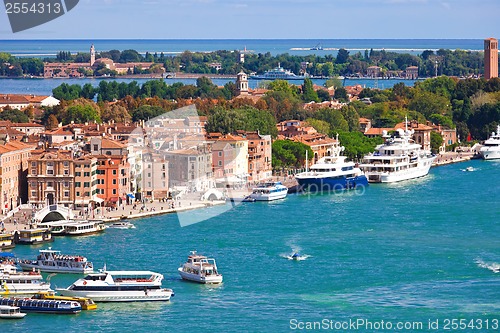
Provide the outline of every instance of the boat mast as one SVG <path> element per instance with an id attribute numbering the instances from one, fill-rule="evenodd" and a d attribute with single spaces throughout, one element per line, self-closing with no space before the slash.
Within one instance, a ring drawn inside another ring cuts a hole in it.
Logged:
<path id="1" fill-rule="evenodd" d="M 308 170 L 308 150 L 306 150 L 306 170 L 305 170 L 307 174 Z"/>

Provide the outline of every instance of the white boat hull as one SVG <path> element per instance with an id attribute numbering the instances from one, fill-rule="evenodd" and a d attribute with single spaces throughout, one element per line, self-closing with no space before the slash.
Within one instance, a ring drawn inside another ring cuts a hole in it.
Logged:
<path id="1" fill-rule="evenodd" d="M 217 284 L 222 283 L 223 278 L 222 275 L 218 274 L 217 275 L 201 276 L 200 275 L 186 272 L 183 271 L 181 267 L 178 270 L 182 278 L 182 279 L 191 281 L 204 284 Z"/>
<path id="2" fill-rule="evenodd" d="M 483 159 L 486 160 L 500 159 L 500 147 L 495 148 L 497 149 L 483 149 L 483 147 L 480 151 L 480 154 Z"/>
<path id="3" fill-rule="evenodd" d="M 167 289 L 140 291 L 117 292 L 95 291 L 74 290 L 62 289 L 55 289 L 62 296 L 80 297 L 91 298 L 95 302 L 130 302 L 153 301 L 169 301 L 173 293 L 171 289 Z"/>

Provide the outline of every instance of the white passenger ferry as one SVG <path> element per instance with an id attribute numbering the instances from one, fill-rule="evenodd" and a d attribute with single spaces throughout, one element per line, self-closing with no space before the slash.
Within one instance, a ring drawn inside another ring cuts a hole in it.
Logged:
<path id="1" fill-rule="evenodd" d="M 89 221 L 77 222 L 69 223 L 65 225 L 65 235 L 74 236 L 78 236 L 89 235 L 98 233 L 102 232 L 106 229 L 103 221 L 96 220 L 94 221 Z"/>
<path id="2" fill-rule="evenodd" d="M 63 289 L 57 289 L 57 292 L 62 296 L 84 297 L 93 299 L 96 302 L 123 302 L 146 301 L 169 301 L 174 292 L 170 289 L 164 288 L 162 286 L 163 275 L 161 274 L 149 271 L 107 271 L 104 269 L 97 273 L 92 273 L 76 281 L 70 287 Z"/>
<path id="3" fill-rule="evenodd" d="M 58 251 L 50 249 L 46 250 L 40 250 L 36 260 L 19 260 L 18 263 L 24 271 L 29 271 L 36 269 L 44 272 L 61 273 L 67 273 L 86 274 L 93 271 L 93 266 L 92 262 L 88 261 L 86 257 L 75 255 L 65 255 Z"/>
<path id="4" fill-rule="evenodd" d="M 4 262 L 0 264 L 0 296 L 7 297 L 21 295 L 32 295 L 41 292 L 45 292 L 52 291 L 48 282 L 44 282 L 42 276 L 39 272 L 33 271 L 28 273 L 22 272 L 17 272 L 14 262 Z"/>
<path id="5" fill-rule="evenodd" d="M 223 279 L 222 275 L 218 271 L 215 259 L 200 255 L 197 254 L 196 251 L 191 251 L 191 255 L 189 255 L 187 262 L 182 265 L 178 270 L 182 278 L 183 279 L 195 282 L 206 284 L 216 284 L 221 283 Z"/>

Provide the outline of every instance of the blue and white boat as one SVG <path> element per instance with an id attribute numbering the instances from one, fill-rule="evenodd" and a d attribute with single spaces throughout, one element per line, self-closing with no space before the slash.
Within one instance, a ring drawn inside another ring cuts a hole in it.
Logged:
<path id="1" fill-rule="evenodd" d="M 270 201 L 282 199 L 286 198 L 289 189 L 280 182 L 266 182 L 268 183 L 263 183 L 252 189 L 252 193 L 248 197 L 249 199 L 257 201 Z"/>
<path id="2" fill-rule="evenodd" d="M 352 189 L 361 186 L 368 186 L 368 180 L 361 170 L 354 162 L 346 161 L 346 156 L 342 156 L 341 153 L 345 147 L 339 147 L 334 151 L 330 150 L 330 156 L 326 156 L 322 158 L 315 164 L 311 166 L 310 170 L 305 172 L 294 175 L 301 189 L 312 192 L 327 192 L 339 190 Z"/>
<path id="3" fill-rule="evenodd" d="M 278 79 L 285 80 L 304 80 L 304 79 L 309 76 L 303 76 L 297 75 L 290 71 L 285 69 L 280 66 L 279 62 L 277 67 L 272 70 L 268 71 L 261 75 L 250 75 L 251 80 L 252 79 L 261 80 L 274 80 Z"/>
<path id="4" fill-rule="evenodd" d="M 5 306 L 11 306 L 20 308 L 20 310 L 27 312 L 49 313 L 62 314 L 75 314 L 80 312 L 82 308 L 78 302 L 74 301 L 50 300 L 41 299 L 19 298 L 2 298 L 0 301 L 0 305 Z"/>

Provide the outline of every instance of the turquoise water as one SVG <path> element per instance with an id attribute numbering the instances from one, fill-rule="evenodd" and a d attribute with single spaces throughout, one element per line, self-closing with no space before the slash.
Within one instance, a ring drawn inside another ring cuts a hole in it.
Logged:
<path id="1" fill-rule="evenodd" d="M 412 332 L 438 332 L 427 328 L 429 320 L 439 320 L 441 333 L 446 319 L 482 320 L 483 324 L 500 319 L 500 275 L 487 268 L 500 264 L 500 227 L 498 223 L 500 191 L 499 162 L 477 160 L 432 169 L 428 177 L 390 185 L 371 185 L 364 190 L 326 195 L 292 195 L 282 201 L 270 203 L 246 203 L 208 221 L 181 228 L 175 214 L 133 221 L 137 228 L 130 230 L 108 230 L 102 235 L 77 238 L 57 238 L 52 248 L 66 252 L 86 255 L 98 268 L 106 264 L 108 269 L 146 269 L 161 272 L 165 277 L 164 286 L 174 289 L 175 297 L 168 303 L 100 304 L 98 310 L 68 316 L 29 314 L 24 320 L 13 322 L 0 321 L 1 332 L 52 332 L 57 330 L 115 332 L 199 331 L 228 332 L 286 332 L 291 330 L 290 321 L 353 320 L 422 322 L 423 330 L 398 330 Z M 220 270 L 224 275 L 224 284 L 214 287 L 194 284 L 181 281 L 176 270 L 193 249 L 216 258 Z M 13 252 L 20 258 L 33 258 L 40 247 L 18 246 Z M 79 276 L 57 275 L 51 279 L 52 287 L 66 287 Z M 296 262 L 285 259 L 296 249 L 308 259 Z M 358 327 L 359 332 L 396 331 Z M 499 332 L 491 330 L 469 329 L 461 332 Z M 468 166 L 474 166 L 475 172 L 461 171 Z"/>

